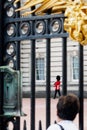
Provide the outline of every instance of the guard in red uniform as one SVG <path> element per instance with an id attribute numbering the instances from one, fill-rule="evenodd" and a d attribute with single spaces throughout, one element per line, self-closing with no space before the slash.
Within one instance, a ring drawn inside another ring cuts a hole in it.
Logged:
<path id="1" fill-rule="evenodd" d="M 54 99 L 55 99 L 58 92 L 59 96 L 61 96 L 60 89 L 60 76 L 58 75 L 57 74 L 56 79 L 57 80 L 54 84 L 55 90 Z"/>

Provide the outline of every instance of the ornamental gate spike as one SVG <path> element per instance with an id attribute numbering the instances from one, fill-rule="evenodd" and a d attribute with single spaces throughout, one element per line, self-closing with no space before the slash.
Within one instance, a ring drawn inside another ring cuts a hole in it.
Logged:
<path id="1" fill-rule="evenodd" d="M 39 130 L 42 130 L 42 124 L 40 119 L 39 122 Z"/>

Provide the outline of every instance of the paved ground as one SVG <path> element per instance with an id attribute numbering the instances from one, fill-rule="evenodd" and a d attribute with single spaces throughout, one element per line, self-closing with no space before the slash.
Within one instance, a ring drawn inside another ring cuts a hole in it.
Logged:
<path id="1" fill-rule="evenodd" d="M 44 122 L 46 122 L 45 118 L 47 117 L 45 115 L 46 111 L 46 104 L 45 106 L 46 102 L 45 98 L 36 98 L 35 102 L 36 106 L 36 110 L 35 108 L 36 113 L 35 118 L 36 116 L 35 120 L 36 122 L 35 126 L 35 130 L 38 130 L 39 124 L 39 120 L 43 121 L 42 122 L 42 126 L 43 130 L 46 130 L 46 123 Z M 21 120 L 21 130 L 23 130 L 23 121 L 26 120 L 27 122 L 27 130 L 30 130 L 30 98 L 23 98 L 23 102 L 22 105 L 23 109 L 22 107 L 23 112 L 27 114 L 27 116 L 26 117 L 22 117 Z M 57 120 L 56 111 L 56 109 L 57 99 L 53 100 L 55 99 L 51 99 L 51 124 L 54 123 L 55 120 Z M 84 99 L 84 130 L 87 130 L 87 99 Z M 78 127 L 78 114 L 76 118 L 74 121 Z"/>

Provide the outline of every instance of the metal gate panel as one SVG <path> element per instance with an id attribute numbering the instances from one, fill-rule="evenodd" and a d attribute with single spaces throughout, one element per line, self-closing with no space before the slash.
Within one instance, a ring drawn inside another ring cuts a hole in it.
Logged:
<path id="1" fill-rule="evenodd" d="M 67 93 L 67 39 L 68 35 L 64 30 L 63 26 L 64 18 L 64 14 L 52 15 L 48 14 L 44 16 L 34 16 L 34 13 L 32 17 L 24 18 L 20 17 L 20 14 L 14 11 L 16 7 L 20 7 L 20 3 L 15 6 L 14 4 L 14 0 L 2 0 L 4 1 L 0 0 L 0 6 L 1 4 L 0 13 L 0 19 L 2 19 L 2 21 L 0 21 L 0 42 L 1 40 L 0 49 L 0 65 L 8 65 L 12 68 L 16 70 L 20 70 L 20 41 L 25 40 L 31 40 L 31 130 L 35 130 L 35 40 L 39 38 L 40 39 L 44 38 L 47 41 L 46 46 L 46 71 L 47 69 L 46 78 L 46 129 L 50 124 L 50 77 L 50 39 L 52 38 L 61 37 L 63 42 L 62 41 L 63 47 L 62 55 L 63 57 L 63 71 L 62 69 L 63 75 L 63 95 L 66 95 Z M 81 105 L 81 107 L 79 115 L 79 124 L 80 130 L 84 130 L 83 125 L 83 48 L 80 44 L 79 53 L 79 57 L 80 55 L 79 62 L 80 63 L 79 70 L 80 70 L 79 75 L 79 97 Z M 3 102 L 3 76 L 4 75 L 0 74 L 0 114 L 4 113 L 1 111 L 3 110 L 1 106 L 2 106 Z M 4 117 L 6 123 L 11 120 L 13 122 L 14 126 L 14 130 L 20 130 L 20 117 L 17 117 L 15 121 L 13 117 L 9 119 L 6 117 Z M 2 117 L 0 117 L 0 126 L 1 130 L 6 129 L 6 125 L 4 124 L 4 120 L 2 120 L 1 121 Z M 58 23 L 58 27 L 56 31 L 53 29 L 53 25 L 57 22 Z M 39 33 L 38 29 L 40 24 L 41 24 L 43 28 Z M 40 124 L 39 130 L 41 130 L 41 121 Z M 25 32 L 23 31 L 24 27 L 26 28 Z M 11 48 L 11 52 L 7 51 Z M 26 129 L 26 126 L 24 128 L 24 130 Z M 26 124 L 25 122 L 24 125 L 27 125 Z"/>

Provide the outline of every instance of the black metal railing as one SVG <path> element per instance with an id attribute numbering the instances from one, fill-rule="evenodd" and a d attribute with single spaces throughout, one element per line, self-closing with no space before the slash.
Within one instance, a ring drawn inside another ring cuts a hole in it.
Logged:
<path id="1" fill-rule="evenodd" d="M 23 40 L 31 40 L 31 123 L 30 121 L 31 130 L 35 130 L 35 106 L 36 108 L 35 99 L 35 43 L 36 39 L 40 38 L 41 39 L 46 39 L 46 86 L 46 129 L 50 124 L 50 106 L 51 108 L 50 101 L 50 57 L 51 59 L 50 50 L 50 42 L 51 38 L 61 37 L 62 39 L 62 56 L 63 60 L 62 65 L 63 65 L 62 72 L 63 74 L 62 79 L 63 77 L 62 84 L 63 88 L 62 92 L 64 96 L 65 95 L 67 94 L 67 39 L 68 35 L 64 30 L 63 26 L 64 18 L 64 14 L 53 15 L 37 16 L 33 16 L 26 18 L 21 18 L 19 14 L 14 11 L 15 8 L 13 4 L 14 0 L 10 1 L 6 0 L 0 0 L 0 47 L 0 66 L 5 65 L 10 65 L 13 69 L 20 70 L 20 41 Z M 79 116 L 79 126 L 80 130 L 84 130 L 83 113 L 83 101 L 84 103 L 83 96 L 84 89 L 83 84 L 83 48 L 80 44 L 79 49 L 79 97 L 81 106 Z M 6 117 L 1 117 L 0 115 L 0 130 L 7 130 L 9 120 L 10 121 L 13 123 L 14 130 L 20 130 L 20 117 L 13 118 L 15 117 L 10 118 Z M 2 109 L 3 101 L 3 76 L 4 75 L 0 74 L 0 113 L 2 116 L 3 112 L 3 107 Z M 22 34 L 22 28 L 25 24 L 29 28 L 27 33 L 26 31 L 25 34 Z M 59 27 L 56 32 L 53 29 L 53 23 L 55 23 L 57 21 L 59 25 Z M 37 31 L 37 28 L 41 22 L 42 25 L 44 29 L 40 32 Z M 13 53 L 9 54 L 7 53 L 7 49 L 10 48 L 11 44 L 13 47 Z M 12 16 L 7 12 L 10 7 L 14 8 L 13 9 L 13 13 Z M 42 123 L 43 122 L 39 121 L 39 130 L 42 130 Z M 27 130 L 26 122 L 24 119 L 24 125 L 23 130 Z M 9 32 L 10 28 L 14 29 L 13 30 L 13 32 Z M 20 6 L 20 4 L 16 5 L 19 6 Z M 16 59 L 14 58 L 15 56 L 16 58 Z"/>

